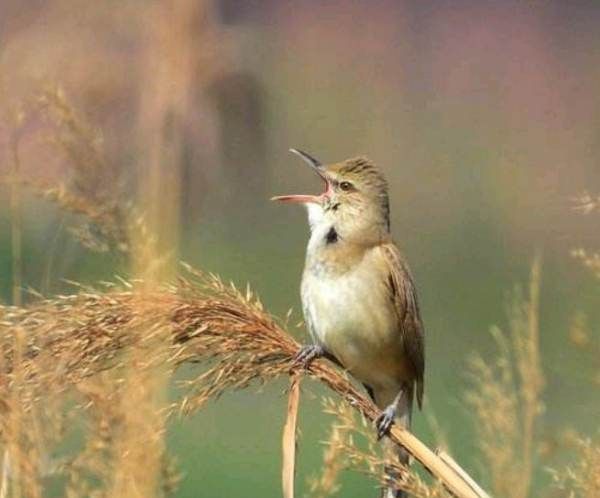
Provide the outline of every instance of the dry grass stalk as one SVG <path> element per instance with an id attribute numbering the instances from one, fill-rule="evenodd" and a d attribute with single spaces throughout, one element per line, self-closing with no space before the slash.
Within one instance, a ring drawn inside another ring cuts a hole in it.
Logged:
<path id="1" fill-rule="evenodd" d="M 0 307 L 6 332 L 1 345 L 7 359 L 6 372 L 11 373 L 14 367 L 14 349 L 9 339 L 14 331 L 21 328 L 27 332 L 22 365 L 23 381 L 32 392 L 57 394 L 103 370 L 117 371 L 128 359 L 123 353 L 134 347 L 150 366 L 160 364 L 173 368 L 184 362 L 209 362 L 208 367 L 194 379 L 183 383 L 188 392 L 178 403 L 179 411 L 186 413 L 199 408 L 210 399 L 215 399 L 226 390 L 246 388 L 253 382 L 263 383 L 283 375 L 288 376 L 293 366 L 292 360 L 300 346 L 264 309 L 250 291 L 243 293 L 212 276 L 206 276 L 190 269 L 191 276 L 172 286 L 151 292 L 138 293 L 131 290 L 116 290 L 104 294 L 84 288 L 77 294 L 40 302 L 28 308 Z M 397 444 L 401 444 L 455 495 L 461 497 L 476 497 L 475 493 L 443 462 L 410 432 L 394 427 L 389 437 Z M 372 403 L 346 376 L 324 361 L 317 361 L 306 371 L 310 376 L 324 383 L 370 421 L 380 413 Z M 167 329 L 172 339 L 164 350 L 158 352 L 154 346 Z M 53 359 L 42 372 L 34 366 L 45 358 Z"/>
<path id="2" fill-rule="evenodd" d="M 338 423 L 333 423 L 328 440 L 325 442 L 326 448 L 324 452 L 322 470 L 319 476 L 310 478 L 308 482 L 310 493 L 313 498 L 324 498 L 333 495 L 338 492 L 340 488 L 339 481 L 339 474 L 345 467 L 343 448 L 342 442 L 346 435 L 346 427 Z M 325 409 L 336 405 L 330 398 L 325 398 L 324 403 Z"/>
<path id="3" fill-rule="evenodd" d="M 122 393 L 119 410 L 123 414 L 120 437 L 116 439 L 113 448 L 113 466 L 112 478 L 113 484 L 108 495 L 117 498 L 143 498 L 157 495 L 165 451 L 164 437 L 166 421 L 168 415 L 166 393 L 167 382 L 171 372 L 166 354 L 170 337 L 168 328 L 159 323 L 154 327 L 142 329 L 132 329 L 131 333 L 142 335 L 149 333 L 154 337 L 144 350 L 132 347 L 127 353 L 124 361 L 125 369 L 122 379 Z"/>
<path id="4" fill-rule="evenodd" d="M 22 185 L 27 187 L 34 193 L 54 203 L 61 209 L 78 217 L 78 223 L 71 225 L 70 230 L 85 248 L 100 252 L 114 251 L 123 254 L 132 253 L 131 240 L 132 235 L 148 243 L 152 241 L 145 219 L 125 196 L 125 182 L 121 168 L 107 160 L 103 150 L 103 139 L 69 103 L 63 91 L 58 86 L 42 91 L 26 109 L 18 114 L 11 141 L 11 152 L 14 167 L 10 177 L 5 179 L 14 191 Z M 18 177 L 14 170 L 19 170 L 18 145 L 21 123 L 39 116 L 47 118 L 51 124 L 49 141 L 56 146 L 65 158 L 69 173 L 68 182 L 51 184 L 37 180 Z M 13 203 L 18 203 L 18 193 L 15 191 Z M 18 263 L 18 253 L 12 264 Z"/>
<path id="5" fill-rule="evenodd" d="M 498 359 L 491 364 L 480 357 L 473 358 L 470 363 L 470 372 L 473 388 L 467 395 L 467 401 L 475 414 L 478 437 L 477 441 L 484 458 L 491 481 L 493 495 L 520 498 L 528 497 L 533 472 L 535 425 L 543 407 L 540 398 L 543 385 L 543 378 L 539 354 L 539 332 L 538 317 L 540 272 L 539 258 L 535 260 L 532 270 L 528 299 L 523 299 L 518 291 L 510 307 L 510 336 L 506 337 L 498 328 L 491 329 L 499 351 Z"/>
<path id="6" fill-rule="evenodd" d="M 114 455 L 116 445 L 122 425 L 123 414 L 120 409 L 121 404 L 120 400 L 123 390 L 115 381 L 117 376 L 115 372 L 102 372 L 97 375 L 77 384 L 76 389 L 82 402 L 86 437 L 82 449 L 73 457 L 66 460 L 62 465 L 60 469 L 66 478 L 65 495 L 70 498 L 85 496 L 92 496 L 98 498 L 109 497 L 108 490 L 112 481 L 113 469 L 111 462 L 115 460 Z"/>
<path id="7" fill-rule="evenodd" d="M 597 439 L 586 438 L 571 430 L 567 430 L 564 439 L 566 439 L 566 446 L 575 449 L 575 457 L 571 464 L 560 470 L 549 469 L 555 485 L 563 495 L 572 498 L 597 498 L 600 494 L 600 443 Z M 588 324 L 586 315 L 579 311 L 574 317 L 569 332 L 569 339 L 572 345 L 580 351 L 585 352 L 597 366 L 600 343 L 592 334 Z M 573 256 L 582 262 L 591 273 L 600 279 L 600 255 L 596 252 L 591 253 L 582 249 L 572 251 Z M 577 208 L 585 214 L 597 212 L 600 205 L 600 197 L 594 197 L 586 194 L 577 200 Z M 585 386 L 584 389 L 600 386 L 600 370 L 597 370 L 595 376 L 590 379 L 590 386 Z"/>
<path id="8" fill-rule="evenodd" d="M 582 248 L 574 249 L 571 253 L 572 257 L 578 260 L 588 269 L 594 274 L 596 278 L 600 278 L 600 254 L 596 252 L 591 252 Z"/>
<path id="9" fill-rule="evenodd" d="M 61 90 L 55 88 L 43 92 L 32 107 L 32 113 L 50 118 L 52 125 L 52 141 L 66 157 L 70 173 L 69 182 L 57 185 L 48 185 L 33 181 L 18 181 L 16 185 L 24 184 L 43 197 L 56 203 L 61 209 L 78 216 L 79 224 L 70 229 L 85 247 L 98 251 L 114 251 L 128 256 L 130 262 L 145 262 L 137 266 L 144 269 L 144 286 L 149 287 L 153 284 L 148 277 L 156 273 L 155 269 L 164 267 L 165 258 L 156 252 L 157 229 L 151 235 L 144 217 L 137 215 L 136 210 L 124 197 L 124 184 L 120 170 L 108 161 L 104 154 L 101 137 L 70 105 Z M 161 362 L 160 367 L 146 365 L 146 358 L 158 358 L 167 350 L 171 340 L 170 333 L 151 333 L 143 351 L 135 348 L 122 348 L 121 377 L 115 380 L 129 387 L 129 395 L 117 398 L 123 406 L 111 410 L 122 413 L 121 437 L 113 440 L 114 445 L 110 496 L 153 496 L 165 457 L 162 436 L 164 432 L 166 391 L 171 372 Z M 130 337 L 148 332 L 147 325 L 138 331 L 135 327 L 122 334 Z M 138 304 L 143 305 L 144 299 L 139 299 Z M 152 457 L 152 465 L 147 464 Z M 32 356 L 38 353 L 29 351 Z"/>
<path id="10" fill-rule="evenodd" d="M 467 474 L 449 454 L 442 450 L 438 448 L 435 453 L 458 474 L 464 481 L 468 483 L 473 490 L 482 498 L 491 498 L 479 485 L 472 477 Z"/>
<path id="11" fill-rule="evenodd" d="M 571 256 L 578 260 L 598 278 L 600 278 L 600 254 L 596 252 L 591 252 L 583 248 L 572 249 Z M 588 193 L 586 193 L 575 199 L 575 208 L 584 214 L 597 213 L 600 208 L 600 196 L 593 196 Z"/>
<path id="12" fill-rule="evenodd" d="M 51 140 L 66 158 L 70 173 L 69 182 L 63 185 L 53 186 L 28 181 L 35 192 L 56 203 L 64 210 L 82 216 L 80 225 L 74 226 L 71 230 L 86 248 L 103 252 L 112 250 L 122 253 L 130 252 L 129 225 L 136 219 L 131 204 L 124 200 L 124 180 L 119 167 L 107 160 L 103 150 L 103 139 L 100 133 L 92 128 L 71 106 L 60 88 L 50 88 L 41 93 L 38 99 L 39 111 L 53 122 L 53 133 Z"/>
<path id="13" fill-rule="evenodd" d="M 560 490 L 564 491 L 569 498 L 595 498 L 600 496 L 600 444 L 589 439 L 576 436 L 574 441 L 577 457 L 574 464 L 560 471 L 551 471 L 554 483 Z"/>
<path id="14" fill-rule="evenodd" d="M 10 469 L 9 452 L 6 448 L 3 453 L 2 460 L 2 464 L 0 478 L 0 498 L 5 498 L 8 496 L 9 490 L 10 481 L 9 480 Z"/>
<path id="15" fill-rule="evenodd" d="M 439 481 L 430 485 L 426 483 L 413 471 L 394 461 L 386 460 L 382 455 L 381 446 L 377 441 L 373 429 L 364 418 L 357 419 L 355 411 L 346 403 L 337 403 L 330 399 L 324 399 L 324 411 L 336 417 L 327 446 L 324 457 L 324 470 L 320 477 L 310 481 L 310 489 L 313 497 L 320 497 L 331 496 L 340 490 L 337 480 L 340 471 L 348 469 L 366 474 L 377 482 L 383 487 L 391 487 L 404 490 L 415 498 L 435 498 L 450 497 L 449 492 L 443 487 Z"/>
<path id="16" fill-rule="evenodd" d="M 131 452 L 130 445 L 133 439 L 141 450 L 151 451 L 153 441 L 144 440 L 144 427 L 140 426 L 140 437 L 133 438 L 130 433 L 132 418 L 138 421 L 138 415 L 128 412 L 132 407 L 132 402 L 128 399 L 132 392 L 126 381 L 127 372 L 116 370 L 102 372 L 76 385 L 77 397 L 80 401 L 80 408 L 74 416 L 80 422 L 82 418 L 85 423 L 85 440 L 82 448 L 71 457 L 66 458 L 58 468 L 59 473 L 65 476 L 66 483 L 64 494 L 69 497 L 83 497 L 108 498 L 127 490 L 134 492 L 129 496 L 140 496 L 141 492 L 154 485 L 156 479 L 161 479 L 162 495 L 170 495 L 178 483 L 178 478 L 168 457 L 163 453 L 161 468 L 153 469 L 147 465 L 143 467 L 148 473 L 148 485 L 142 483 L 139 488 L 134 487 L 136 472 L 134 468 L 128 479 L 123 478 L 125 471 L 132 471 L 128 459 L 139 464 L 135 453 Z M 157 431 L 155 438 L 159 438 L 162 434 Z M 153 496 L 161 496 L 150 489 Z M 145 370 L 144 375 L 151 374 Z M 140 395 L 134 400 L 139 401 Z M 155 420 L 155 416 L 148 419 Z"/>
<path id="17" fill-rule="evenodd" d="M 584 214 L 588 214 L 600 209 L 600 196 L 593 196 L 587 192 L 574 199 L 575 209 L 583 213 Z"/>
<path id="18" fill-rule="evenodd" d="M 162 444 L 163 427 L 168 411 L 164 409 L 153 413 L 154 405 L 146 403 L 148 388 L 153 386 L 153 382 L 142 382 L 134 389 L 129 377 L 131 358 L 139 345 L 139 352 L 147 361 L 134 364 L 139 369 L 137 378 L 155 379 L 154 370 L 162 368 L 165 357 L 165 348 L 156 348 L 156 339 L 162 331 L 153 329 L 154 324 L 147 323 L 144 331 L 150 337 L 142 339 L 134 330 L 125 330 L 114 338 L 119 344 L 105 356 L 101 352 L 107 344 L 103 342 L 102 335 L 109 335 L 114 324 L 93 318 L 96 303 L 87 301 L 91 308 L 79 309 L 77 321 L 81 324 L 88 321 L 87 333 L 99 334 L 93 337 L 77 337 L 72 345 L 60 332 L 49 340 L 48 345 L 57 357 L 38 351 L 36 341 L 30 341 L 30 334 L 23 334 L 22 355 L 8 343 L 13 327 L 5 329 L 2 344 L 6 361 L 1 370 L 11 393 L 2 393 L 1 399 L 11 401 L 3 408 L 8 415 L 2 419 L 9 425 L 2 427 L 1 437 L 2 445 L 12 449 L 10 483 L 24 490 L 20 496 L 39 496 L 34 491 L 41 489 L 41 480 L 45 475 L 66 474 L 65 492 L 67 496 L 115 497 L 124 489 L 131 489 L 130 480 L 119 480 L 125 470 L 130 470 L 126 463 L 136 461 L 138 473 L 142 471 L 152 472 L 144 481 L 170 489 L 176 482 L 173 471 L 165 468 L 167 461 Z M 66 455 L 64 464 L 57 466 L 49 456 L 52 445 L 62 442 L 68 435 L 60 426 L 70 427 L 87 420 L 86 443 L 81 452 L 73 456 Z M 59 316 L 50 324 L 48 315 L 57 312 L 43 306 L 26 319 L 28 325 L 40 326 L 36 333 L 43 335 L 66 323 Z M 147 465 L 140 466 L 131 449 L 133 441 L 136 449 L 146 455 L 155 447 L 159 455 L 159 463 L 153 470 Z M 43 408 L 41 445 L 33 428 L 38 407 Z M 19 455 L 26 455 L 27 473 L 13 469 Z M 99 356 L 98 363 L 84 359 L 86 355 Z M 73 413 L 73 400 L 79 401 L 80 408 Z M 8 423 L 13 417 L 19 422 L 18 426 Z M 65 314 L 75 310 L 66 304 Z M 65 375 L 73 367 L 74 376 Z M 124 336 L 130 336 L 130 341 L 121 341 Z M 148 490 L 143 486 L 135 487 L 141 491 Z M 150 431 L 153 437 L 146 437 Z M 137 475 L 132 471 L 129 477 Z M 146 432 L 145 425 L 151 426 Z"/>
<path id="19" fill-rule="evenodd" d="M 25 331 L 18 327 L 13 334 L 14 359 L 15 367 L 11 376 L 3 376 L 0 388 L 2 403 L 1 407 L 2 415 L 0 423 L 0 433 L 2 437 L 2 446 L 4 450 L 4 463 L 7 467 L 2 471 L 6 474 L 7 482 L 3 483 L 11 497 L 17 498 L 26 497 L 38 498 L 42 496 L 42 490 L 38 478 L 40 471 L 41 457 L 37 438 L 38 434 L 31 428 L 36 422 L 35 410 L 27 403 L 33 400 L 33 393 L 29 391 L 24 381 L 25 371 L 21 368 L 24 351 L 25 337 Z"/>
<path id="20" fill-rule="evenodd" d="M 294 498 L 295 463 L 296 451 L 296 435 L 297 419 L 300 397 L 300 376 L 296 373 L 290 376 L 290 387 L 288 397 L 288 402 L 286 416 L 286 420 L 283 431 L 282 440 L 282 480 L 283 498 Z"/>
<path id="21" fill-rule="evenodd" d="M 577 312 L 573 318 L 569 331 L 569 340 L 572 346 L 577 349 L 579 354 L 585 361 L 591 365 L 592 371 L 589 377 L 586 374 L 586 378 L 592 386 L 600 387 L 600 337 L 595 336 L 592 332 L 586 315 L 581 312 Z"/>
<path id="22" fill-rule="evenodd" d="M 10 192 L 11 246 L 12 278 L 12 303 L 17 306 L 21 306 L 22 300 L 22 215 L 20 183 L 19 131 L 18 129 L 23 118 L 18 112 L 17 114 L 10 139 L 10 153 L 12 162 Z"/>

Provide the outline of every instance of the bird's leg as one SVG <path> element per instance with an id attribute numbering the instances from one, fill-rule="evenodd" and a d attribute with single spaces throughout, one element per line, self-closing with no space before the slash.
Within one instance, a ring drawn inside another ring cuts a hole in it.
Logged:
<path id="1" fill-rule="evenodd" d="M 299 351 L 296 355 L 294 359 L 294 364 L 301 365 L 306 369 L 315 359 L 322 358 L 326 358 L 340 366 L 341 364 L 336 357 L 326 350 L 323 346 L 316 344 L 312 344 L 310 345 L 306 345 L 301 347 Z"/>
<path id="2" fill-rule="evenodd" d="M 398 407 L 403 398 L 404 394 L 405 395 L 403 387 L 394 399 L 394 401 L 383 410 L 376 420 L 375 423 L 377 430 L 377 436 L 378 440 L 388 433 L 393 423 L 398 411 Z"/>
<path id="3" fill-rule="evenodd" d="M 317 344 L 311 344 L 302 346 L 296 355 L 294 359 L 294 364 L 302 365 L 306 369 L 315 359 L 320 358 L 325 356 L 325 351 L 323 347 Z"/>

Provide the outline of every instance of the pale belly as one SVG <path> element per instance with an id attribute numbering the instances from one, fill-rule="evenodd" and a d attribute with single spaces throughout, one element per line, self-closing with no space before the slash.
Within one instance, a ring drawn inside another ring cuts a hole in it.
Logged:
<path id="1" fill-rule="evenodd" d="M 302 298 L 305 317 L 310 331 L 316 342 L 321 344 L 337 358 L 358 380 L 375 388 L 397 390 L 397 386 L 408 379 L 400 331 L 398 329 L 397 317 L 382 275 L 359 268 L 339 276 L 326 276 L 317 272 L 306 272 L 302 283 Z"/>

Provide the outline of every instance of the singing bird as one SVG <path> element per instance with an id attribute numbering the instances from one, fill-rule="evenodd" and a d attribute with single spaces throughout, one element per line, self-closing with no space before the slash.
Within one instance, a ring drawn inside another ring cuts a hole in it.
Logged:
<path id="1" fill-rule="evenodd" d="M 376 422 L 378 437 L 383 437 L 394 423 L 405 428 L 410 428 L 413 399 L 415 395 L 420 409 L 422 403 L 424 379 L 424 331 L 420 315 L 415 285 L 406 261 L 391 238 L 388 186 L 381 170 L 368 158 L 358 157 L 325 166 L 306 152 L 290 149 L 310 166 L 325 182 L 325 191 L 319 195 L 285 195 L 272 198 L 278 201 L 303 204 L 307 208 L 310 234 L 301 286 L 301 295 L 305 322 L 314 343 L 302 347 L 296 360 L 305 365 L 320 357 L 325 357 L 342 366 L 364 385 L 371 398 L 382 411 Z M 401 463 L 408 465 L 408 453 L 396 448 Z M 383 491 L 386 497 L 404 496 L 401 492 L 388 489 Z"/>

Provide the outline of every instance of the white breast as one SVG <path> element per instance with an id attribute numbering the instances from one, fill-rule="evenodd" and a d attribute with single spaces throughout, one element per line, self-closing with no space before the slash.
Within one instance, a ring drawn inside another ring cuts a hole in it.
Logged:
<path id="1" fill-rule="evenodd" d="M 362 381 L 376 383 L 376 379 L 370 379 L 374 372 L 384 373 L 381 368 L 373 368 L 373 364 L 400 353 L 401 346 L 396 317 L 386 284 L 385 276 L 378 272 L 369 257 L 365 257 L 349 271 L 339 276 L 317 265 L 306 267 L 302 285 L 302 298 L 305 317 L 310 330 L 315 340 L 336 356 L 346 368 Z"/>

